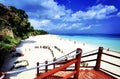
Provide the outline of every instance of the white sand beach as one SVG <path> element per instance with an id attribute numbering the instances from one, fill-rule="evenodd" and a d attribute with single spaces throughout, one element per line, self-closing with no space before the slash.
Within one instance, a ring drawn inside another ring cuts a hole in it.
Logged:
<path id="1" fill-rule="evenodd" d="M 16 51 L 24 54 L 24 56 L 23 57 L 19 57 L 15 59 L 9 63 L 8 63 L 11 67 L 15 61 L 26 60 L 29 62 L 29 66 L 26 67 L 27 69 L 33 67 L 35 67 L 37 62 L 42 63 L 46 61 L 46 60 L 49 61 L 56 57 L 57 58 L 62 56 L 78 48 L 81 48 L 83 51 L 83 53 L 88 52 L 92 50 L 98 49 L 98 47 L 96 47 L 93 45 L 89 45 L 85 43 L 79 42 L 78 42 L 71 40 L 63 39 L 56 35 L 40 35 L 36 36 L 32 36 L 27 39 L 23 40 L 22 41 L 20 45 L 16 49 Z M 36 76 L 36 69 L 28 71 L 25 72 L 22 72 L 17 74 L 11 75 L 9 79 L 34 79 Z M 118 60 L 112 60 L 112 59 L 108 57 L 106 58 L 106 56 L 101 57 L 104 59 L 108 59 L 111 61 L 116 63 L 120 65 L 120 61 Z M 113 70 L 117 73 L 119 73 L 119 70 L 120 68 L 114 69 Z M 101 66 L 104 67 L 106 66 L 105 63 L 102 63 Z M 106 67 L 109 69 L 111 69 L 111 67 L 109 66 Z M 108 51 L 106 52 L 111 53 L 113 52 L 109 52 Z M 120 54 L 116 54 L 119 55 L 120 57 Z M 107 51 L 105 50 L 104 50 L 105 52 Z"/>

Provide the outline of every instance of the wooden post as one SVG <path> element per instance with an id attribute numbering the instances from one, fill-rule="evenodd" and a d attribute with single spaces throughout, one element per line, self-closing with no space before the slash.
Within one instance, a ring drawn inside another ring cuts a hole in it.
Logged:
<path id="1" fill-rule="evenodd" d="M 82 54 L 82 49 L 81 48 L 77 48 L 76 54 L 78 54 L 76 57 L 77 60 L 77 62 L 75 63 L 75 71 L 76 71 L 76 74 L 74 75 L 74 79 L 79 79 L 79 69 L 80 69 L 81 55 Z M 78 54 L 79 53 L 79 54 Z"/>
<path id="2" fill-rule="evenodd" d="M 49 71 L 48 70 L 48 66 L 46 65 L 45 68 L 45 72 Z M 45 64 L 49 64 L 48 63 L 48 61 L 45 61 Z"/>
<path id="3" fill-rule="evenodd" d="M 53 69 L 55 69 L 55 63 L 54 63 L 53 64 Z M 56 60 L 56 57 L 55 59 L 54 57 L 53 62 L 57 61 Z"/>
<path id="4" fill-rule="evenodd" d="M 103 47 L 99 47 L 98 52 L 96 64 L 97 65 L 93 68 L 98 71 L 100 67 L 102 54 L 103 50 Z"/>
<path id="5" fill-rule="evenodd" d="M 65 61 L 66 63 L 68 59 L 65 59 Z M 67 68 L 66 66 L 65 71 Z"/>
<path id="6" fill-rule="evenodd" d="M 39 68 L 37 68 L 37 77 L 39 74 Z M 37 62 L 37 66 L 39 66 L 39 62 Z"/>

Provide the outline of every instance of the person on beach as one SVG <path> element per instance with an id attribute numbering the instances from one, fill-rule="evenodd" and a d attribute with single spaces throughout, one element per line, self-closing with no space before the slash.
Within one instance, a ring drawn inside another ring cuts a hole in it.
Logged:
<path id="1" fill-rule="evenodd" d="M 107 51 L 111 50 L 109 49 L 108 47 Z"/>
<path id="2" fill-rule="evenodd" d="M 85 43 L 83 43 L 83 46 L 85 46 Z"/>

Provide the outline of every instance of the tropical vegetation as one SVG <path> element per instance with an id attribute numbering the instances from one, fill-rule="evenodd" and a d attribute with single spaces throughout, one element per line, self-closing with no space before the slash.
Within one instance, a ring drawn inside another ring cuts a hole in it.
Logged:
<path id="1" fill-rule="evenodd" d="M 49 33 L 43 30 L 35 30 L 31 25 L 28 19 L 28 16 L 25 11 L 21 9 L 17 9 L 16 7 L 12 6 L 10 6 L 8 7 L 0 3 L 0 64 L 2 64 L 6 55 L 10 53 L 12 52 L 10 51 L 13 51 L 17 45 L 18 44 L 19 44 L 21 39 L 25 39 L 32 35 L 46 34 Z"/>

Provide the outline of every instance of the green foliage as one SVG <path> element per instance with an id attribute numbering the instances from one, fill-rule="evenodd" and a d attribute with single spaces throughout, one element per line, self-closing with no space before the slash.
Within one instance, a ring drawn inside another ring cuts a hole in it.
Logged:
<path id="1" fill-rule="evenodd" d="M 24 39 L 28 38 L 30 35 L 34 35 L 47 34 L 47 32 L 43 30 L 34 30 L 34 28 L 33 28 L 28 20 L 28 16 L 24 10 L 18 9 L 16 7 L 12 6 L 7 7 L 2 4 L 0 4 L 0 31 L 5 28 L 11 29 L 13 31 L 15 38 L 10 38 L 12 37 L 1 35 L 0 38 L 0 52 L 7 52 L 17 44 L 21 41 L 19 39 L 15 39 L 17 38 L 20 37 L 18 38 Z"/>
<path id="2" fill-rule="evenodd" d="M 1 35 L 0 36 L 0 41 L 3 42 L 4 42 L 8 44 L 17 44 L 20 40 L 20 38 L 13 38 L 9 36 Z"/>
<path id="3" fill-rule="evenodd" d="M 16 43 L 17 45 L 20 41 L 20 38 L 13 38 L 9 36 L 1 35 L 0 36 L 0 53 L 4 53 L 2 54 L 9 53 L 12 49 L 12 47 L 13 49 L 15 45 L 16 47 Z"/>
<path id="4" fill-rule="evenodd" d="M 30 34 L 35 35 L 39 35 L 48 34 L 46 31 L 42 30 L 35 30 Z"/>
<path id="5" fill-rule="evenodd" d="M 13 14 L 11 18 L 9 20 L 12 26 L 11 26 L 15 35 L 20 37 L 23 38 L 25 34 L 26 36 L 27 32 L 31 31 L 30 30 L 26 30 L 31 27 L 29 22 L 28 21 L 28 17 L 26 13 L 24 13 L 26 12 L 20 9 L 18 9 L 12 6 L 10 6 L 10 10 L 11 9 Z M 28 27 L 28 25 L 29 25 L 29 26 Z"/>
<path id="6" fill-rule="evenodd" d="M 3 28 L 7 27 L 11 27 L 13 31 L 15 37 L 16 36 L 21 38 L 25 38 L 24 39 L 28 37 L 29 37 L 29 35 L 45 34 L 47 34 L 47 32 L 42 30 L 34 30 L 34 28 L 33 28 L 28 20 L 28 16 L 24 10 L 18 9 L 16 7 L 12 6 L 7 7 L 2 4 L 0 4 L 1 6 L 0 7 L 0 11 L 2 11 L 0 14 L 0 27 L 5 27 Z"/>

